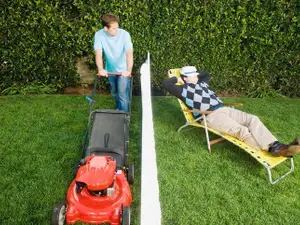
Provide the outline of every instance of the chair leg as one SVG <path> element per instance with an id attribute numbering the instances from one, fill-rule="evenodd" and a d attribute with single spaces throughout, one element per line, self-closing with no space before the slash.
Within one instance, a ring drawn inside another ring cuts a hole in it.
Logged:
<path id="1" fill-rule="evenodd" d="M 196 122 L 200 122 L 198 121 L 201 120 L 202 117 L 198 118 L 192 121 L 188 122 L 187 122 L 176 131 L 179 132 L 184 128 L 191 125 L 192 124 Z"/>
<path id="2" fill-rule="evenodd" d="M 179 132 L 184 128 L 190 125 L 190 123 L 187 123 L 185 124 L 178 129 L 177 132 Z"/>
<path id="3" fill-rule="evenodd" d="M 279 181 L 286 177 L 289 174 L 294 171 L 294 159 L 292 158 L 290 158 L 290 170 L 288 171 L 284 174 L 275 180 L 273 180 L 272 175 L 271 168 L 267 167 L 266 168 L 268 172 L 268 174 L 269 180 L 271 184 L 275 184 Z"/>
<path id="4" fill-rule="evenodd" d="M 203 114 L 203 118 L 205 129 L 206 137 L 208 149 L 209 153 L 211 153 L 211 149 L 209 135 L 207 127 L 206 118 L 205 114 L 204 116 Z"/>

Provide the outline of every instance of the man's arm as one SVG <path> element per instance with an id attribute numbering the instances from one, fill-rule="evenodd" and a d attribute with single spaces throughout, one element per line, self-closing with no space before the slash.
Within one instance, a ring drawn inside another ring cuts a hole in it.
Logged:
<path id="1" fill-rule="evenodd" d="M 124 71 L 122 72 L 122 76 L 130 76 L 132 72 L 133 64 L 133 46 L 130 35 L 128 32 L 125 32 L 124 37 L 124 46 L 126 57 L 126 67 L 127 65 L 126 71 Z"/>
<path id="2" fill-rule="evenodd" d="M 208 84 L 209 84 L 210 76 L 211 76 L 210 73 L 209 73 L 205 71 L 199 71 L 199 75 L 198 76 L 199 80 L 204 82 Z"/>
<path id="3" fill-rule="evenodd" d="M 96 63 L 98 70 L 98 71 L 97 75 L 100 76 L 107 76 L 107 71 L 103 69 L 103 63 L 102 50 L 96 50 L 95 53 L 95 57 Z"/>
<path id="4" fill-rule="evenodd" d="M 169 92 L 169 93 L 182 100 L 183 98 L 181 94 L 182 94 L 182 89 L 183 89 L 182 85 L 176 85 L 177 81 L 178 83 L 178 78 L 176 77 L 171 77 L 171 78 L 164 80 L 162 84 L 164 89 Z"/>
<path id="5" fill-rule="evenodd" d="M 126 61 L 127 65 L 127 70 L 130 74 L 132 73 L 133 63 L 133 49 L 129 49 L 126 51 L 126 55 L 127 63 Z"/>
<path id="6" fill-rule="evenodd" d="M 125 72 L 122 72 L 123 77 L 124 76 L 128 76 L 131 75 L 133 66 L 133 49 L 131 49 L 133 48 L 129 49 L 125 52 L 126 54 L 126 55 L 127 72 L 128 72 L 127 74 L 125 70 Z"/>

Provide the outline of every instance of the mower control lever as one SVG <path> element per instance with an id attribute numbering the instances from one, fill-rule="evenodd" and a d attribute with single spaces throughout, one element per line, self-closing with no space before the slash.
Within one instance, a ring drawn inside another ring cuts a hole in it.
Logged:
<path id="1" fill-rule="evenodd" d="M 96 100 L 92 100 L 90 97 L 86 96 L 86 99 L 90 102 L 94 102 Z"/>

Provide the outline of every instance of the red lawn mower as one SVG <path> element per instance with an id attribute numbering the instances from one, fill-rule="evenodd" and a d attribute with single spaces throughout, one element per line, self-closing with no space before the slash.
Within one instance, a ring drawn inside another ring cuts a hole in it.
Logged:
<path id="1" fill-rule="evenodd" d="M 74 224 L 79 221 L 92 224 L 99 224 L 108 223 L 112 225 L 130 225 L 130 206 L 132 197 L 129 185 L 133 183 L 134 179 L 134 169 L 133 165 L 128 163 L 129 130 L 130 112 L 114 110 L 98 110 L 92 111 L 92 107 L 96 90 L 98 78 L 96 77 L 94 91 L 91 99 L 87 97 L 90 103 L 90 113 L 82 151 L 82 159 L 75 165 L 74 174 L 74 178 L 67 192 L 66 202 L 57 204 L 53 211 L 52 220 L 52 225 Z M 130 101 L 132 95 L 130 90 Z M 132 88 L 132 78 L 131 80 L 131 90 Z M 89 144 L 86 143 L 89 138 Z"/>

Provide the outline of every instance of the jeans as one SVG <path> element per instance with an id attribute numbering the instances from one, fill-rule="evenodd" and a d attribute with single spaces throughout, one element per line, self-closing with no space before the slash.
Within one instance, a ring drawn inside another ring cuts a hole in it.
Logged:
<path id="1" fill-rule="evenodd" d="M 130 77 L 116 76 L 109 76 L 109 80 L 111 87 L 111 93 L 114 98 L 116 102 L 116 106 L 118 110 L 129 111 L 129 107 L 130 95 L 129 97 L 130 91 Z"/>

